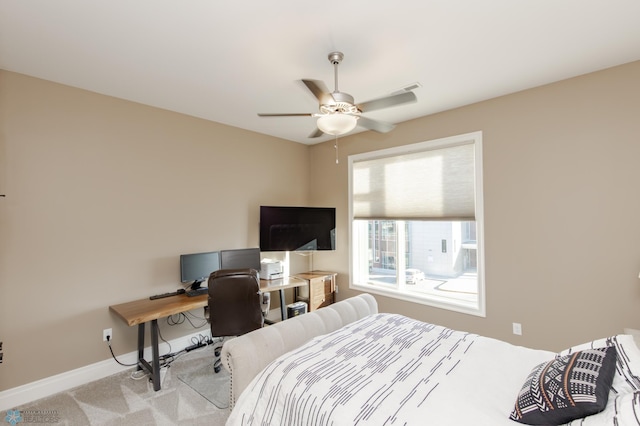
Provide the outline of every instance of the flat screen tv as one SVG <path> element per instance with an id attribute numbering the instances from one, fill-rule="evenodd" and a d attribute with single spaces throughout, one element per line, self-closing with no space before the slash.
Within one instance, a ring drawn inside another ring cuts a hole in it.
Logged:
<path id="1" fill-rule="evenodd" d="M 260 206 L 260 250 L 265 252 L 270 251 L 312 251 L 335 250 L 336 218 L 335 208 L 327 207 L 303 207 L 281 206 Z"/>

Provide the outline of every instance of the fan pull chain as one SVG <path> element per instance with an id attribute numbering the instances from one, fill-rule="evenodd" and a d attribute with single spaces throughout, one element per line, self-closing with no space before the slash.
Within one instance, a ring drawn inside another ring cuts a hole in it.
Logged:
<path id="1" fill-rule="evenodd" d="M 336 156 L 336 164 L 339 164 L 338 151 L 338 137 L 339 136 L 335 135 L 335 140 L 334 145 Z"/>

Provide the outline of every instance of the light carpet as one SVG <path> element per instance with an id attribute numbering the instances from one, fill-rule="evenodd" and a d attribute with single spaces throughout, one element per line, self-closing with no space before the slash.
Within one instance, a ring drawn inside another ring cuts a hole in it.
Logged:
<path id="1" fill-rule="evenodd" d="M 228 409 L 220 409 L 191 387 L 178 378 L 181 374 L 192 372 L 196 369 L 213 362 L 213 345 L 191 352 L 179 358 L 168 368 L 162 370 L 162 389 L 156 392 L 146 376 L 140 379 L 134 379 L 138 372 L 133 369 L 66 391 L 17 407 L 16 412 L 23 417 L 21 424 L 31 419 L 31 423 L 49 423 L 59 425 L 98 425 L 102 426 L 141 425 L 224 425 L 229 414 Z M 3 421 L 8 413 L 1 413 Z"/>
<path id="2" fill-rule="evenodd" d="M 178 378 L 197 392 L 217 407 L 221 409 L 225 409 L 229 407 L 229 395 L 230 389 L 229 374 L 227 370 L 223 368 L 219 373 L 215 373 L 213 363 L 208 362 L 198 366 L 194 367 L 187 371 L 178 375 Z"/>

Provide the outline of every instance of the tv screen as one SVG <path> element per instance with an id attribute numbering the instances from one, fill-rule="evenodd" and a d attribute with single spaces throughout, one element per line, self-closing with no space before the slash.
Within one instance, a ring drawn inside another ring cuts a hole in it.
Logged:
<path id="1" fill-rule="evenodd" d="M 184 254 L 180 255 L 180 263 L 181 283 L 193 283 L 195 288 L 202 282 L 208 279 L 209 275 L 220 268 L 220 253 L 216 251 L 214 252 L 208 252 L 188 254 Z"/>
<path id="2" fill-rule="evenodd" d="M 325 207 L 301 207 L 279 206 L 260 206 L 260 251 L 310 251 L 335 250 L 335 208 Z"/>

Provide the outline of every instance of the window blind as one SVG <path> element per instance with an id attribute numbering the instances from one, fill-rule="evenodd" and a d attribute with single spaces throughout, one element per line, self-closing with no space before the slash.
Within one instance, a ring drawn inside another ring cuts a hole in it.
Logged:
<path id="1" fill-rule="evenodd" d="M 353 162 L 352 183 L 353 211 L 354 219 L 431 220 L 452 220 L 470 221 L 475 220 L 475 190 L 474 143 L 467 143 L 462 145 L 450 146 Z"/>

